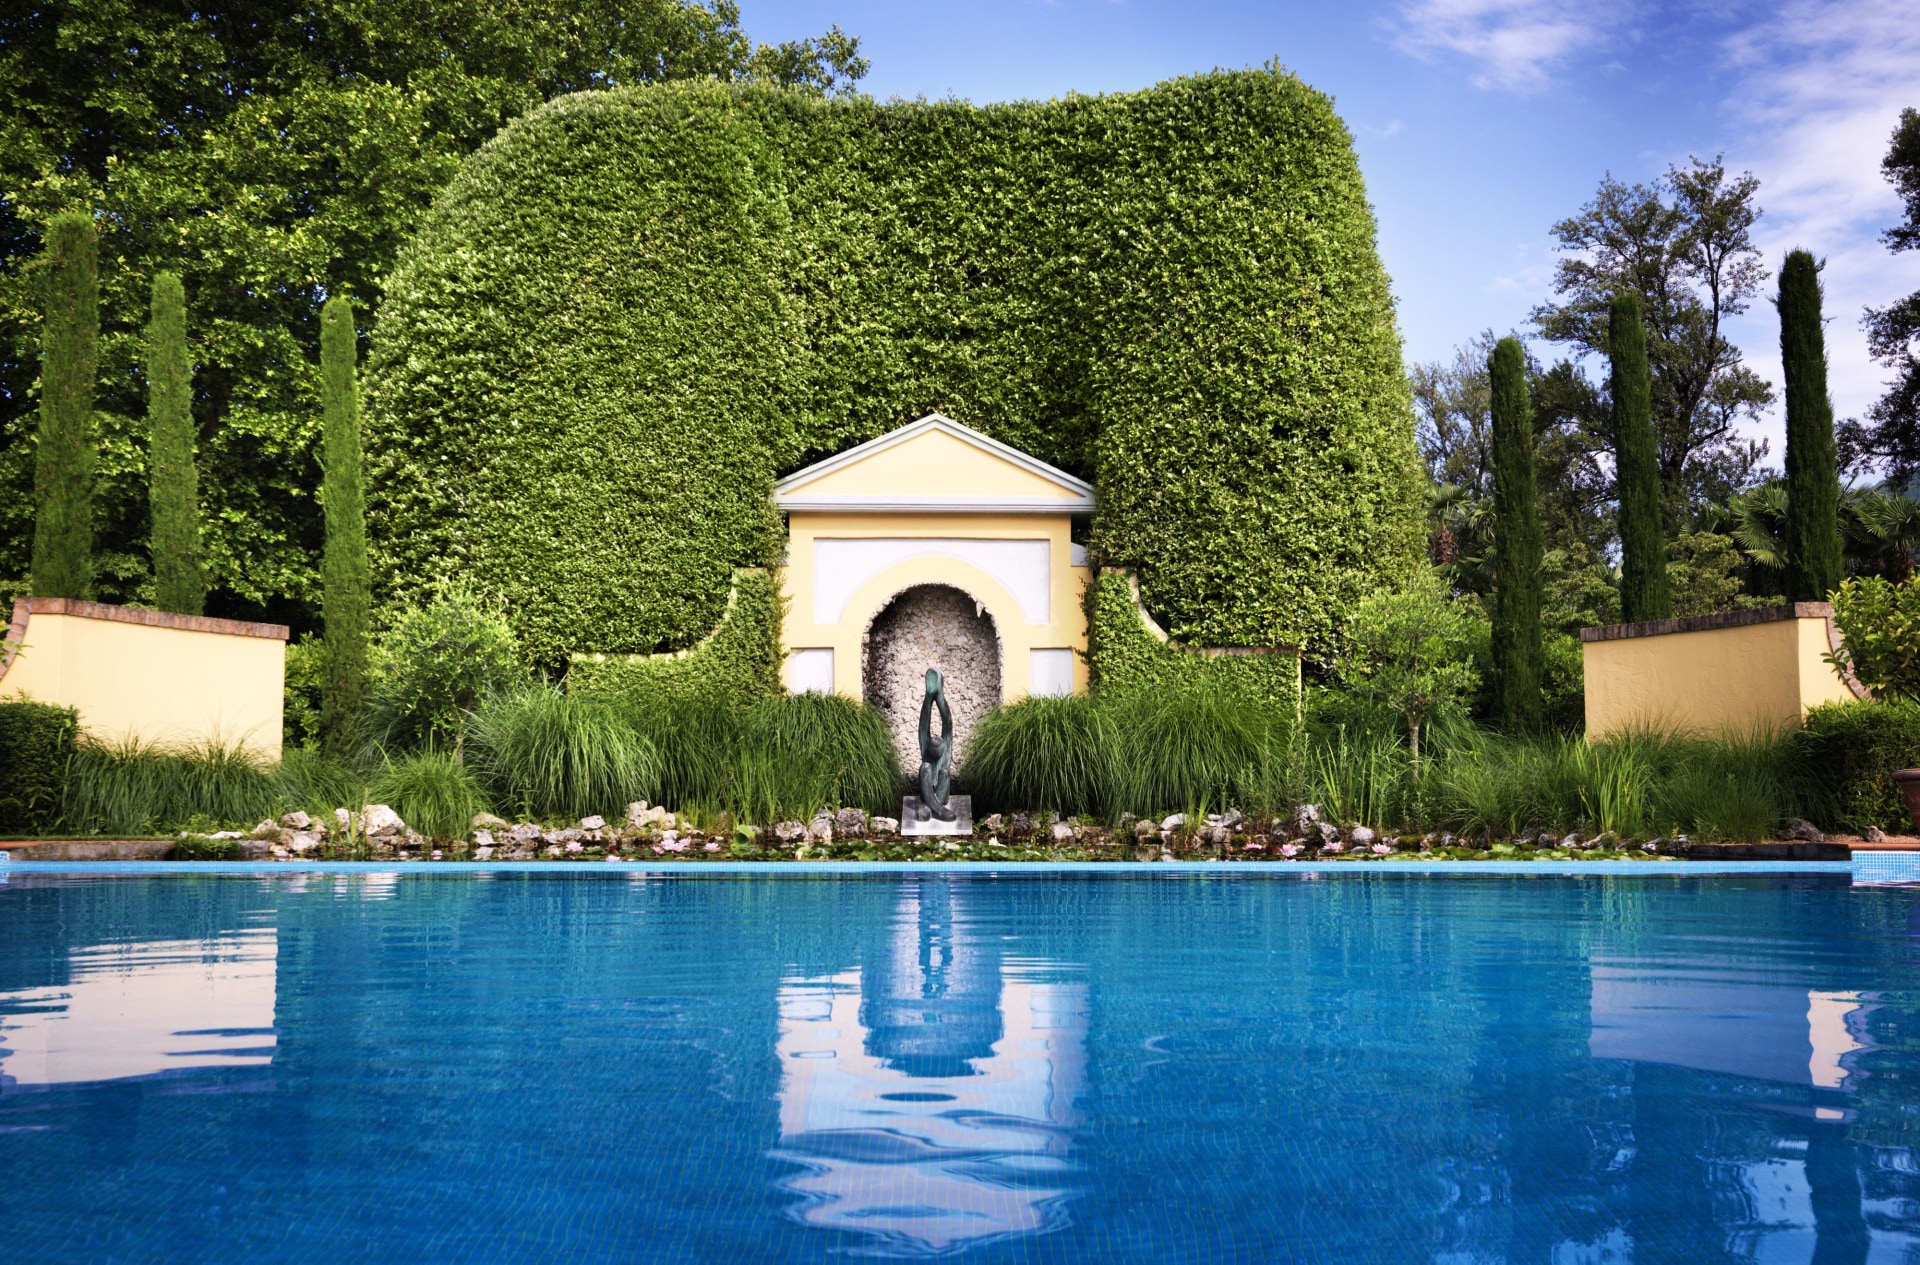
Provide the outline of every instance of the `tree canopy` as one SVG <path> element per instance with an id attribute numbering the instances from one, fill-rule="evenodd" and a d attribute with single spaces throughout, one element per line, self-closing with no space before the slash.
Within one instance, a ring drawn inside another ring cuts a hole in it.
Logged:
<path id="1" fill-rule="evenodd" d="M 193 412 L 201 450 L 210 613 L 275 618 L 310 628 L 316 611 L 321 524 L 316 498 L 319 307 L 333 294 L 376 308 L 397 252 L 464 158 L 510 119 L 551 97 L 586 89 L 690 77 L 768 81 L 842 95 L 866 72 L 855 41 L 835 28 L 817 39 L 755 47 L 730 0 L 256 0 L 185 7 L 156 0 L 51 0 L 0 9 L 0 94 L 10 106 L 0 143 L 0 586 L 25 574 L 31 526 L 31 412 L 41 305 L 29 271 L 50 216 L 74 208 L 95 212 L 101 238 L 100 529 L 95 588 L 104 599 L 152 597 L 145 538 L 146 443 L 139 365 L 150 278 L 163 270 L 184 277 L 195 369 Z"/>

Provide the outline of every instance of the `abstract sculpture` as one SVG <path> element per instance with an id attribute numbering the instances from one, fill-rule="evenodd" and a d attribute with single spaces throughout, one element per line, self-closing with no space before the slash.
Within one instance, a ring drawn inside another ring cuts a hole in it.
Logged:
<path id="1" fill-rule="evenodd" d="M 918 820 L 926 821 L 932 818 L 948 822 L 955 821 L 957 814 L 948 802 L 951 785 L 953 726 L 951 711 L 945 696 L 943 679 L 938 669 L 929 669 L 926 674 L 926 690 L 920 713 L 918 734 L 922 761 L 919 773 L 920 798 L 916 813 Z M 932 712 L 937 704 L 940 716 L 942 732 L 937 741 L 932 734 Z"/>

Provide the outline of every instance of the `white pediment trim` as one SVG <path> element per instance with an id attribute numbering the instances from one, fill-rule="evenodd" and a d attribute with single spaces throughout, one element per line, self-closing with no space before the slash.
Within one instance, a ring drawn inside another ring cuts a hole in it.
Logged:
<path id="1" fill-rule="evenodd" d="M 774 504 L 784 511 L 984 513 L 1090 513 L 1096 505 L 1093 486 L 1023 452 L 935 412 L 909 424 L 802 469 L 775 483 Z M 822 477 L 855 464 L 875 454 L 936 430 L 985 452 L 1062 489 L 1063 496 L 959 496 L 936 494 L 906 496 L 897 491 L 884 494 L 850 495 L 807 494 L 806 487 Z"/>

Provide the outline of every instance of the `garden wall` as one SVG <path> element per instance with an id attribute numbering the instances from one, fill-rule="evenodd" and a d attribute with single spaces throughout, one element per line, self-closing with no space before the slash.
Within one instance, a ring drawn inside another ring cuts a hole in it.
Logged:
<path id="1" fill-rule="evenodd" d="M 1595 738 L 1637 727 L 1710 734 L 1799 726 L 1811 708 L 1855 698 L 1856 692 L 1824 657 L 1832 651 L 1831 607 L 1824 603 L 1801 603 L 1760 609 L 1582 629 L 1587 735 Z"/>
<path id="2" fill-rule="evenodd" d="M 82 730 L 97 740 L 132 740 L 161 745 L 193 745 L 212 740 L 246 745 L 270 761 L 279 759 L 282 738 L 286 626 L 190 616 L 59 598 L 31 598 L 18 600 L 0 659 L 0 699 L 27 700 L 76 710 Z"/>

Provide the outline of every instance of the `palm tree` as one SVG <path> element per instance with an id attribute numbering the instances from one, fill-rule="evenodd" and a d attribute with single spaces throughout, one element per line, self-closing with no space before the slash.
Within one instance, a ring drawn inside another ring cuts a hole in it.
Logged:
<path id="1" fill-rule="evenodd" d="M 1849 494 L 1843 506 L 1842 524 L 1849 547 L 1851 571 L 1876 573 L 1897 584 L 1911 581 L 1920 552 L 1920 501 L 1908 492 L 1882 487 Z"/>

